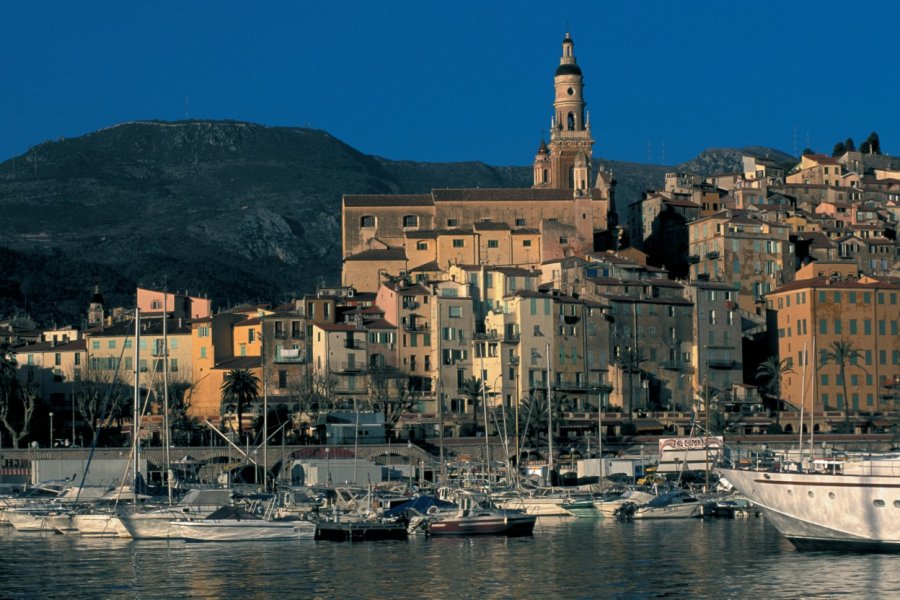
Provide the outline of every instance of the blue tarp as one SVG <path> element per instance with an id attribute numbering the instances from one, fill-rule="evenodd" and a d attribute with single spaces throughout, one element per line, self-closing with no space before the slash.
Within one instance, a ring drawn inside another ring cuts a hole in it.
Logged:
<path id="1" fill-rule="evenodd" d="M 444 501 L 432 496 L 420 496 L 396 506 L 390 510 L 385 512 L 384 516 L 388 518 L 392 518 L 404 515 L 409 515 L 408 511 L 413 511 L 420 514 L 426 514 L 429 508 L 435 506 L 440 509 L 457 507 L 452 503 Z"/>

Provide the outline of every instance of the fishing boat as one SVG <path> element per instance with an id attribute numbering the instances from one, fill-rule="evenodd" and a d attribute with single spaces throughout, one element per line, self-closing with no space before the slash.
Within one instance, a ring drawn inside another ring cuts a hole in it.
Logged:
<path id="1" fill-rule="evenodd" d="M 460 509 L 455 515 L 438 516 L 428 522 L 428 533 L 433 536 L 486 535 L 521 536 L 532 535 L 537 516 L 517 511 L 479 507 Z"/>
<path id="2" fill-rule="evenodd" d="M 786 469 L 763 471 L 735 468 L 721 468 L 717 471 L 743 495 L 762 510 L 767 519 L 799 550 L 900 551 L 900 455 L 892 454 L 876 457 L 863 457 L 845 460 L 816 460 L 805 464 L 787 465 Z"/>
<path id="3" fill-rule="evenodd" d="M 635 519 L 690 518 L 700 517 L 703 513 L 703 503 L 696 497 L 684 490 L 677 490 L 659 495 L 643 505 L 635 507 L 633 512 L 630 516 Z"/>
<path id="4" fill-rule="evenodd" d="M 621 507 L 629 503 L 637 506 L 645 504 L 657 496 L 652 493 L 634 488 L 629 488 L 622 492 L 614 495 L 601 498 L 594 501 L 594 508 L 605 517 L 614 517 Z"/>
<path id="5" fill-rule="evenodd" d="M 119 518 L 124 528 L 133 539 L 166 539 L 179 537 L 178 531 L 172 526 L 172 522 L 204 519 L 222 506 L 228 505 L 230 500 L 230 492 L 226 489 L 192 489 L 179 502 L 171 506 L 142 511 L 138 511 L 120 514 Z"/>
<path id="6" fill-rule="evenodd" d="M 314 539 L 316 530 L 315 523 L 297 520 L 279 521 L 263 518 L 237 507 L 226 506 L 210 514 L 206 519 L 193 521 L 172 521 L 170 524 L 177 537 L 189 542 L 228 542 L 273 541 L 297 539 Z"/>

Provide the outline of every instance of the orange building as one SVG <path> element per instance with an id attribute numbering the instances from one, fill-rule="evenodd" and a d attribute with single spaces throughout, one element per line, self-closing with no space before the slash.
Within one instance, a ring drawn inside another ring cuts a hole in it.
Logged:
<path id="1" fill-rule="evenodd" d="M 816 412 L 843 410 L 848 404 L 851 412 L 896 410 L 892 394 L 895 377 L 900 376 L 900 303 L 900 285 L 891 281 L 838 273 L 827 275 L 817 274 L 814 263 L 798 272 L 796 281 L 779 287 L 766 297 L 770 326 L 777 334 L 778 359 L 787 360 L 794 372 L 782 377 L 781 398 L 795 406 L 813 407 Z M 841 380 L 839 366 L 826 357 L 835 342 L 849 342 L 859 353 L 859 359 L 845 366 L 846 383 Z"/>

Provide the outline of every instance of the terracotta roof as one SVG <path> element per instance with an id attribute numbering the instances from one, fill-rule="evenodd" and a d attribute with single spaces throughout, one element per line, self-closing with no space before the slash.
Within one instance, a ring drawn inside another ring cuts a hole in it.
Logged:
<path id="1" fill-rule="evenodd" d="M 234 324 L 235 327 L 251 326 L 260 324 L 260 319 L 257 317 L 253 317 L 239 322 Z"/>
<path id="2" fill-rule="evenodd" d="M 357 254 L 346 257 L 343 262 L 352 261 L 399 261 L 406 260 L 405 248 L 388 248 L 386 249 L 369 249 Z"/>
<path id="3" fill-rule="evenodd" d="M 830 157 L 826 155 L 822 154 L 815 154 L 811 155 L 807 155 L 806 158 L 814 161 L 822 165 L 835 165 L 840 166 L 841 164 L 837 158 Z"/>
<path id="4" fill-rule="evenodd" d="M 441 271 L 440 267 L 437 261 L 435 260 L 423 264 L 409 270 L 411 272 L 437 272 Z"/>
<path id="5" fill-rule="evenodd" d="M 28 344 L 11 348 L 10 352 L 14 354 L 46 352 L 74 352 L 87 350 L 86 339 L 79 340 L 63 343 L 43 342 L 32 344 Z"/>
<path id="6" fill-rule="evenodd" d="M 408 239 L 434 239 L 438 237 L 438 232 L 433 230 L 420 230 L 418 231 L 409 231 L 405 232 L 405 237 Z"/>
<path id="7" fill-rule="evenodd" d="M 533 228 L 521 228 L 512 230 L 512 235 L 531 235 L 540 234 L 540 230 Z"/>
<path id="8" fill-rule="evenodd" d="M 539 201 L 543 202 L 562 201 L 569 202 L 573 201 L 572 190 L 548 188 L 472 188 L 468 189 L 436 189 L 431 192 L 435 202 L 498 201 Z M 592 194 L 596 192 L 599 198 L 599 190 L 589 190 Z"/>
<path id="9" fill-rule="evenodd" d="M 366 329 L 397 329 L 396 326 L 383 319 L 379 319 L 366 323 Z"/>
<path id="10" fill-rule="evenodd" d="M 358 328 L 356 324 L 338 323 L 314 323 L 314 327 L 321 329 L 324 331 L 364 331 Z"/>
<path id="11" fill-rule="evenodd" d="M 344 195 L 342 204 L 346 207 L 378 207 L 395 206 L 399 207 L 408 206 L 433 206 L 434 203 L 431 195 L 427 194 L 413 194 L 409 195 Z"/>
<path id="12" fill-rule="evenodd" d="M 785 284 L 773 290 L 770 294 L 777 294 L 797 290 L 813 288 L 852 289 L 863 289 L 868 290 L 887 289 L 900 290 L 900 284 L 895 283 L 884 280 L 870 283 L 863 283 L 855 279 L 831 281 L 829 277 L 817 277 L 803 280 L 799 280 Z"/>
<path id="13" fill-rule="evenodd" d="M 212 369 L 219 370 L 248 369 L 261 368 L 262 364 L 261 357 L 257 356 L 240 356 L 236 357 L 232 357 L 219 362 Z"/>

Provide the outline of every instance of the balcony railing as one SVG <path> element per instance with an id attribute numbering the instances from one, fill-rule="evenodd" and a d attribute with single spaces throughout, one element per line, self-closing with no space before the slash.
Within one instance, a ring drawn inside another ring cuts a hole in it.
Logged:
<path id="1" fill-rule="evenodd" d="M 684 362 L 685 361 L 664 361 L 659 364 L 663 369 L 672 370 L 682 370 L 686 369 L 689 365 Z"/>
<path id="2" fill-rule="evenodd" d="M 507 332 L 504 336 L 502 341 L 506 343 L 519 343 L 520 339 L 520 334 L 517 332 Z"/>
<path id="3" fill-rule="evenodd" d="M 706 255 L 708 259 L 717 259 L 721 256 L 720 255 L 719 251 L 715 250 L 707 253 L 707 255 Z"/>
<path id="4" fill-rule="evenodd" d="M 305 355 L 301 349 L 281 349 L 280 351 L 276 351 L 274 361 L 276 363 L 297 363 L 301 364 L 306 362 L 306 358 Z"/>
<path id="5" fill-rule="evenodd" d="M 353 349 L 365 349 L 365 341 L 361 339 L 357 339 L 345 339 L 343 344 L 344 348 Z"/>
<path id="6" fill-rule="evenodd" d="M 367 366 L 365 363 L 353 362 L 341 362 L 340 365 L 340 371 L 348 373 L 365 372 L 367 371 Z"/>
<path id="7" fill-rule="evenodd" d="M 707 361 L 708 366 L 713 369 L 730 369 L 734 368 L 735 362 L 733 359 L 723 358 L 709 358 Z"/>

